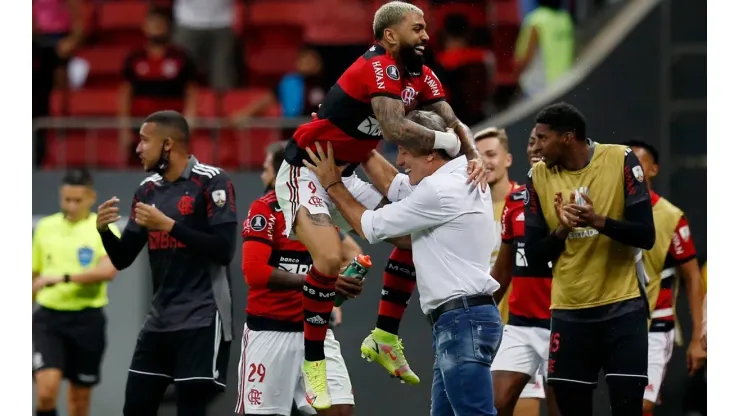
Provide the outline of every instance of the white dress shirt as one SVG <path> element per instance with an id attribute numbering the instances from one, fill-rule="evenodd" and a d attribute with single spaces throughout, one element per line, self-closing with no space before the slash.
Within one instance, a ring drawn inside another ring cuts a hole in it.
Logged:
<path id="1" fill-rule="evenodd" d="M 467 184 L 467 159 L 463 156 L 448 162 L 431 175 L 425 178 L 416 186 L 411 186 L 407 175 L 399 174 L 394 178 L 388 193 L 388 199 L 394 202 L 374 211 L 365 211 L 361 219 L 362 230 L 368 242 L 375 243 L 388 238 L 410 235 L 422 311 L 427 314 L 447 301 L 461 296 L 492 295 L 500 286 L 489 274 L 489 261 L 494 244 L 492 208 L 491 197 L 477 186 Z"/>

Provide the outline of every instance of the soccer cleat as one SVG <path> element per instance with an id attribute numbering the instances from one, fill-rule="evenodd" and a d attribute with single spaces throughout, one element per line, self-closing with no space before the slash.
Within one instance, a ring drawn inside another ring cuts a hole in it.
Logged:
<path id="1" fill-rule="evenodd" d="M 331 399 L 328 390 L 326 371 L 326 360 L 318 361 L 304 361 L 302 372 L 304 383 L 306 400 L 312 407 L 318 410 L 323 410 L 331 408 Z"/>
<path id="2" fill-rule="evenodd" d="M 368 362 L 375 361 L 385 368 L 392 376 L 400 379 L 402 383 L 417 384 L 421 381 L 419 378 L 410 368 L 403 353 L 403 346 L 401 340 L 395 335 L 383 330 L 376 328 L 371 333 L 363 342 L 361 346 L 361 354 Z"/>

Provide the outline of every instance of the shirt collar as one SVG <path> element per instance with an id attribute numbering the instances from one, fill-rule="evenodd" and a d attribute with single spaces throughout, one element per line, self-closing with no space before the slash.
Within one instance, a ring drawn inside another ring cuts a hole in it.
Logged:
<path id="1" fill-rule="evenodd" d="M 452 172 L 458 169 L 467 165 L 467 158 L 463 155 L 456 158 L 447 162 L 438 169 L 432 175 L 439 173 L 443 174 Z"/>
<path id="2" fill-rule="evenodd" d="M 653 206 L 657 203 L 660 198 L 660 197 L 657 193 L 652 190 L 649 190 L 649 192 L 651 200 L 651 205 Z"/>
<path id="3" fill-rule="evenodd" d="M 191 175 L 193 167 L 200 162 L 194 157 L 196 156 L 190 155 L 188 159 L 188 163 L 183 171 L 180 176 L 180 178 L 185 179 L 189 179 Z"/>

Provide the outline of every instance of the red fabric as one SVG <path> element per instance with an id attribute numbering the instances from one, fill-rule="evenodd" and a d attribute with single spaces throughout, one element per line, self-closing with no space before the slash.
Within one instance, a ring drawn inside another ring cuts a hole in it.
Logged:
<path id="1" fill-rule="evenodd" d="M 484 49 L 475 47 L 463 47 L 444 51 L 438 56 L 438 60 L 441 66 L 448 70 L 454 70 L 462 66 L 484 62 L 488 51 Z"/>
<path id="2" fill-rule="evenodd" d="M 412 251 L 394 248 L 389 258 L 389 263 L 383 275 L 383 290 L 384 294 L 388 289 L 393 289 L 396 293 L 403 294 L 407 303 L 410 298 L 416 286 L 416 281 L 408 278 L 400 277 L 394 273 L 390 265 L 393 264 L 402 269 L 410 270 L 414 270 Z M 391 302 L 381 298 L 378 314 L 400 322 L 407 307 L 406 303 L 402 304 Z"/>
<path id="3" fill-rule="evenodd" d="M 312 341 L 324 341 L 328 327 L 328 318 L 334 306 L 334 296 L 321 297 L 321 293 L 327 294 L 334 293 L 335 282 L 338 276 L 331 276 L 323 274 L 314 267 L 312 267 L 306 276 L 303 293 L 304 323 L 304 339 Z M 308 320 L 320 315 L 324 320 L 324 324 L 311 323 Z M 310 290 L 316 291 L 316 294 L 310 294 Z"/>

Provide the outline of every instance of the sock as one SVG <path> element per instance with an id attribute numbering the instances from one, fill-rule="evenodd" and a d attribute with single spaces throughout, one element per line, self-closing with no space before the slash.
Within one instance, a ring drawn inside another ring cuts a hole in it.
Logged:
<path id="1" fill-rule="evenodd" d="M 400 323 L 411 296 L 416 285 L 416 274 L 412 258 L 412 251 L 394 248 L 387 263 L 383 276 L 383 286 L 376 325 L 377 328 L 392 334 L 398 335 Z"/>
<path id="2" fill-rule="evenodd" d="M 53 410 L 44 410 L 46 411 L 38 410 L 36 412 L 36 416 L 57 416 L 57 412 L 56 409 L 51 409 Z"/>
<path id="3" fill-rule="evenodd" d="M 331 312 L 334 305 L 335 293 L 335 282 L 339 276 L 332 276 L 324 275 L 313 266 L 307 273 L 303 289 L 304 329 L 305 361 L 319 361 L 325 359 L 324 350 L 324 341 L 330 319 Z"/>

